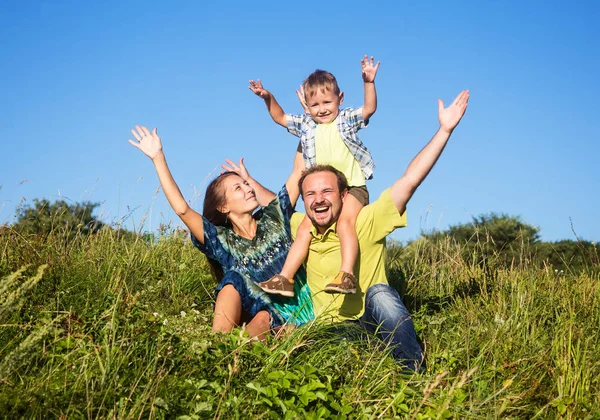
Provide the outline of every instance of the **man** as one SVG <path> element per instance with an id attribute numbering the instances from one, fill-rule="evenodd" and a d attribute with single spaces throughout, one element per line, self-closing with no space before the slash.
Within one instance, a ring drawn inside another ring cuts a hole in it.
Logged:
<path id="1" fill-rule="evenodd" d="M 410 369 L 419 369 L 423 360 L 423 352 L 418 342 L 411 318 L 398 293 L 388 285 L 385 270 L 385 237 L 396 229 L 406 225 L 405 209 L 409 200 L 433 167 L 446 145 L 454 128 L 458 125 L 468 106 L 469 91 L 465 90 L 459 94 L 448 108 L 444 108 L 443 102 L 438 99 L 438 116 L 440 127 L 432 139 L 413 159 L 403 175 L 373 203 L 363 208 L 357 219 L 356 226 L 360 250 L 359 260 L 355 269 L 359 281 L 357 294 L 326 294 L 323 289 L 336 276 L 341 258 L 339 240 L 336 231 L 336 226 L 347 191 L 345 176 L 331 166 L 315 166 L 305 172 L 299 182 L 300 192 L 303 198 L 307 215 L 313 223 L 309 253 L 306 262 L 308 281 L 313 298 L 315 316 L 330 317 L 334 322 L 354 320 L 371 333 L 377 332 L 381 339 L 392 346 L 393 356 Z M 297 213 L 292 216 L 292 232 L 294 237 L 304 215 Z"/>

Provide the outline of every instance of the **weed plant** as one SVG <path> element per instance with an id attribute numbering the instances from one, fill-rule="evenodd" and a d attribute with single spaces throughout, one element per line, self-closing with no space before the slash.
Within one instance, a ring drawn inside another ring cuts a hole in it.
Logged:
<path id="1" fill-rule="evenodd" d="M 551 266 L 540 268 L 523 259 L 507 269 L 488 257 L 477 265 L 464 259 L 464 248 L 450 240 L 416 242 L 410 248 L 392 247 L 388 251 L 390 283 L 401 291 L 426 350 L 428 371 L 417 375 L 403 372 L 376 338 L 357 341 L 329 325 L 311 324 L 263 342 L 251 341 L 241 328 L 218 336 L 211 333 L 214 282 L 204 256 L 195 249 L 182 231 L 170 231 L 158 237 L 132 235 L 106 227 L 88 236 L 55 231 L 45 235 L 26 235 L 7 227 L 0 231 L 0 417 L 13 418 L 174 418 L 185 419 L 218 418 L 314 419 L 375 418 L 600 418 L 600 295 L 598 267 L 578 273 L 556 273 Z"/>

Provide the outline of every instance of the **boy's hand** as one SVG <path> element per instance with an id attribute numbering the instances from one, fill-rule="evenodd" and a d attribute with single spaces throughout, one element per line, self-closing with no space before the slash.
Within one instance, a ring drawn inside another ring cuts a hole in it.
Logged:
<path id="1" fill-rule="evenodd" d="M 266 99 L 270 96 L 270 92 L 263 88 L 262 84 L 259 78 L 257 81 L 251 80 L 249 82 L 250 84 L 249 89 L 253 92 L 258 96 L 264 99 Z"/>
<path id="2" fill-rule="evenodd" d="M 243 161 L 244 159 L 242 157 L 237 165 L 232 161 L 226 158 L 226 164 L 222 164 L 223 169 L 228 172 L 234 172 L 240 176 L 244 181 L 246 181 L 251 178 L 249 173 L 246 168 Z"/>
<path id="3" fill-rule="evenodd" d="M 375 79 L 376 74 L 380 64 L 379 60 L 375 66 L 374 62 L 374 58 L 375 57 L 371 56 L 370 61 L 366 54 L 362 60 L 361 58 L 362 73 L 363 81 L 366 83 L 373 83 Z"/>
<path id="4" fill-rule="evenodd" d="M 309 112 L 308 106 L 306 102 L 304 89 L 302 83 L 299 90 L 296 90 L 297 95 L 305 114 L 308 114 Z"/>
<path id="5" fill-rule="evenodd" d="M 440 129 L 450 134 L 456 126 L 457 126 L 464 114 L 468 105 L 469 95 L 469 90 L 464 90 L 457 96 L 449 107 L 445 108 L 442 100 L 438 98 L 438 117 L 440 125 Z"/>
<path id="6" fill-rule="evenodd" d="M 137 125 L 130 131 L 138 142 L 135 142 L 129 139 L 129 143 L 143 152 L 147 156 L 153 160 L 162 152 L 162 146 L 160 138 L 157 134 L 157 128 L 153 129 L 152 133 L 144 126 Z"/>

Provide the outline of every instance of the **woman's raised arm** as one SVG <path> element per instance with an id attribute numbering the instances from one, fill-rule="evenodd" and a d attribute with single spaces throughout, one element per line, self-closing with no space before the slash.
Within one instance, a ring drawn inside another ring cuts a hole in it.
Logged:
<path id="1" fill-rule="evenodd" d="M 245 166 L 244 162 L 244 158 L 240 158 L 238 164 L 226 158 L 226 164 L 221 165 L 225 171 L 234 172 L 240 176 L 255 192 L 255 196 L 259 205 L 263 207 L 267 206 L 273 199 L 276 195 L 271 191 L 266 188 L 252 177 Z"/>
<path id="2" fill-rule="evenodd" d="M 131 131 L 137 142 L 130 139 L 129 143 L 140 150 L 151 159 L 155 167 L 162 188 L 169 203 L 173 209 L 195 237 L 203 244 L 204 242 L 204 231 L 202 217 L 199 213 L 191 209 L 181 193 L 179 188 L 172 176 L 167 164 L 162 148 L 162 143 L 155 127 L 151 134 L 146 127 L 137 125 Z"/>
<path id="3" fill-rule="evenodd" d="M 296 153 L 295 153 L 293 170 L 286 182 L 286 188 L 288 192 L 292 207 L 295 207 L 300 194 L 298 183 L 305 169 L 306 169 L 301 150 L 301 146 L 299 142 Z"/>

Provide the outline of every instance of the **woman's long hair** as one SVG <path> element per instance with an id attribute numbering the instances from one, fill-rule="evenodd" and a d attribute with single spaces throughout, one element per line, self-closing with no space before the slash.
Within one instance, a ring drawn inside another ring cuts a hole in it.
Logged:
<path id="1" fill-rule="evenodd" d="M 216 177 L 208 186 L 205 193 L 202 216 L 216 226 L 223 226 L 232 228 L 232 225 L 226 213 L 217 210 L 225 204 L 225 192 L 222 187 L 222 184 L 225 178 L 232 175 L 238 175 L 234 172 L 225 172 Z M 215 260 L 208 258 L 211 271 L 218 283 L 225 276 L 221 265 Z"/>

